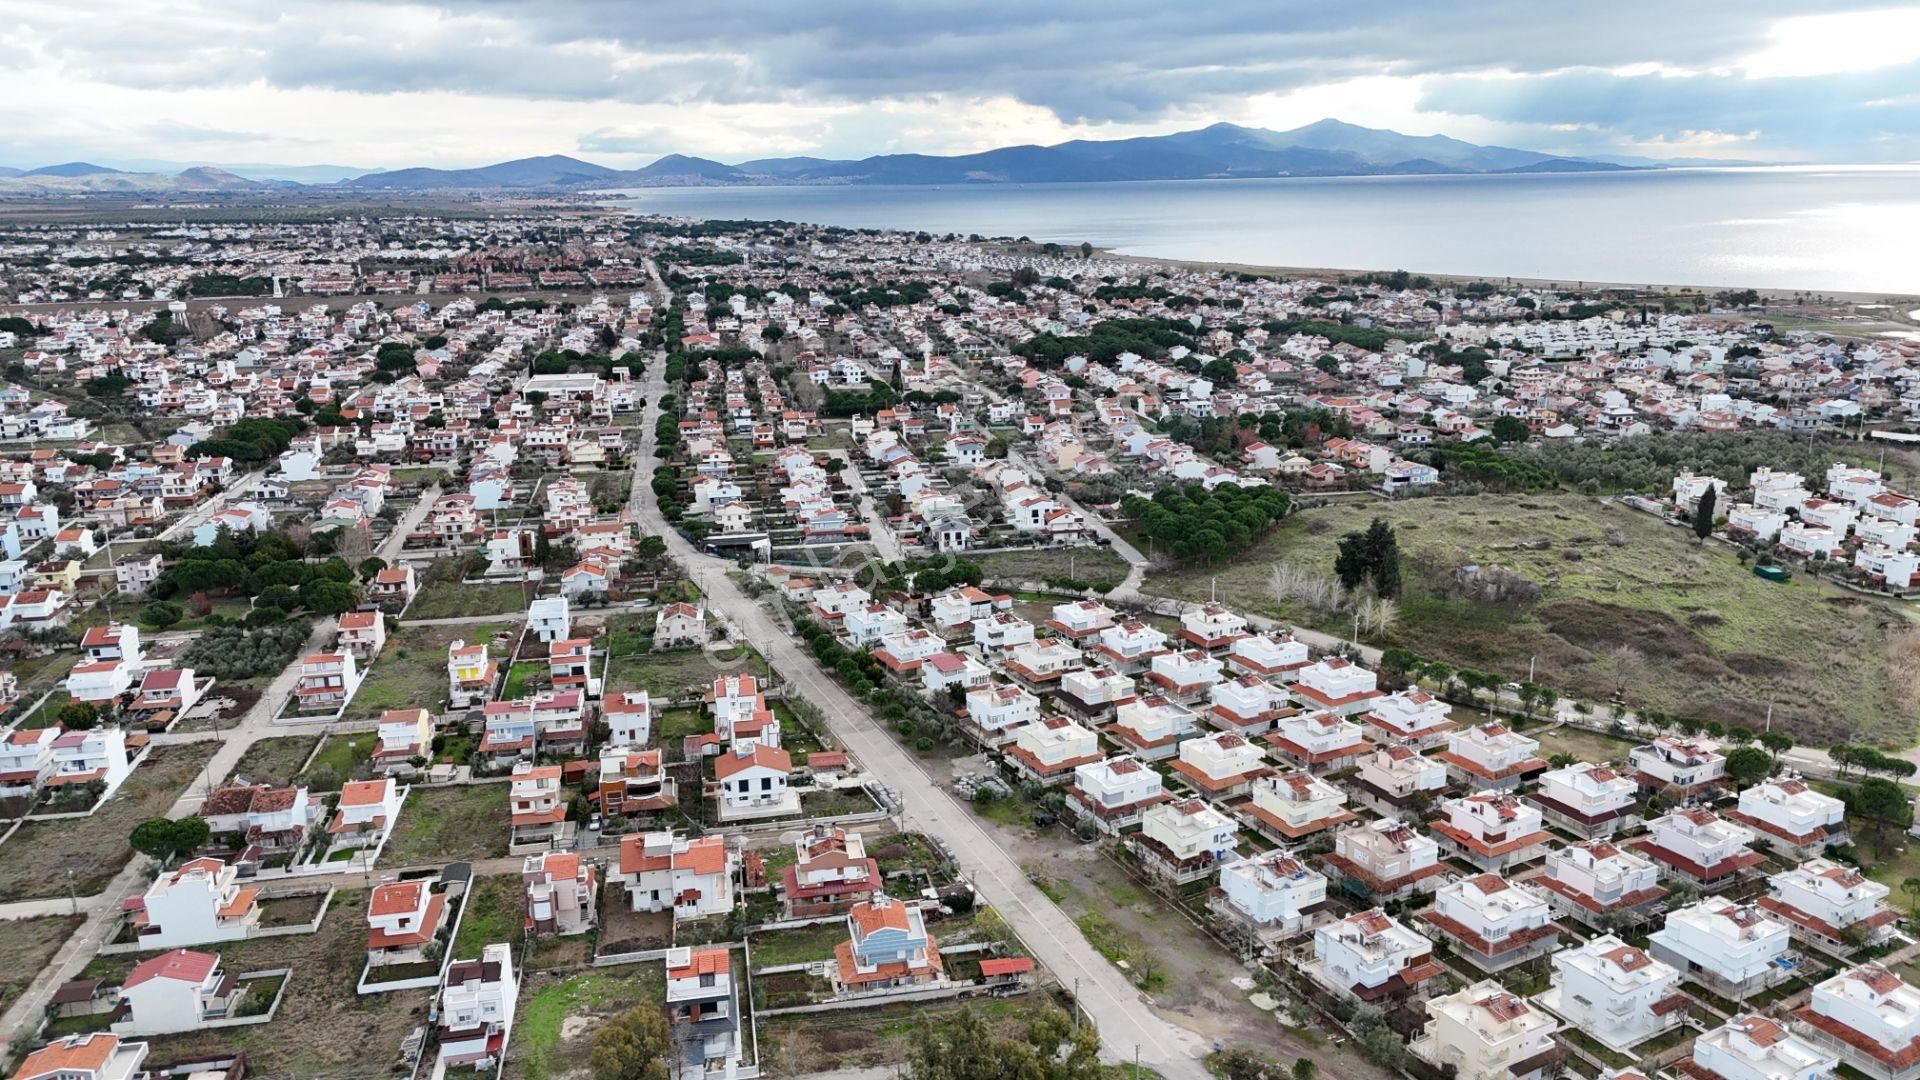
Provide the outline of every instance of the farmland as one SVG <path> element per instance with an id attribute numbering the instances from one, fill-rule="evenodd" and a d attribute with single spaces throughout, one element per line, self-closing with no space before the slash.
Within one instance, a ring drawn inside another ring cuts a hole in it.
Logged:
<path id="1" fill-rule="evenodd" d="M 1276 598 L 1269 584 L 1274 565 L 1283 562 L 1329 578 L 1339 538 L 1380 516 L 1397 528 L 1406 584 L 1397 626 L 1371 643 L 1404 647 L 1423 657 L 1524 679 L 1534 659 L 1538 681 L 1581 696 L 1603 700 L 1619 690 L 1633 706 L 1747 724 L 1772 701 L 1775 724 L 1816 743 L 1859 733 L 1894 746 L 1911 743 L 1915 719 L 1910 671 L 1919 633 L 1880 604 L 1801 577 L 1782 585 L 1757 579 L 1726 544 L 1698 544 L 1690 533 L 1615 503 L 1571 494 L 1441 497 L 1397 502 L 1357 500 L 1302 510 L 1281 524 L 1246 557 L 1227 567 L 1178 567 L 1149 575 L 1146 592 L 1202 600 L 1214 589 L 1244 610 L 1344 633 L 1349 619 Z M 1502 567 L 1538 587 L 1538 594 L 1498 604 L 1481 598 L 1466 583 Z"/>

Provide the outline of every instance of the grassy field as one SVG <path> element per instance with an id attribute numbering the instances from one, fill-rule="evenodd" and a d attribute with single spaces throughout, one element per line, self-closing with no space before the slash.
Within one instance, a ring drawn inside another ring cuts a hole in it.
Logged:
<path id="1" fill-rule="evenodd" d="M 99 892 L 134 855 L 126 839 L 134 826 L 147 819 L 165 815 L 187 785 L 213 754 L 212 744 L 189 744 L 154 749 L 111 799 L 91 817 L 25 824 L 0 848 L 0 902 L 66 895 L 71 872 L 73 891 L 82 897 Z"/>
<path id="2" fill-rule="evenodd" d="M 320 741 L 318 736 L 293 736 L 289 737 L 260 739 L 252 744 L 227 779 L 243 778 L 253 784 L 285 785 L 293 780 Z"/>
<path id="3" fill-rule="evenodd" d="M 506 784 L 484 784 L 414 791 L 407 797 L 398 822 L 382 856 L 383 865 L 404 866 L 499 857 L 506 854 L 510 818 Z"/>
<path id="4" fill-rule="evenodd" d="M 367 778 L 364 773 L 378 739 L 372 731 L 342 734 L 330 734 L 326 736 L 320 749 L 310 764 L 298 778 L 318 791 L 336 791 L 347 781 Z"/>
<path id="5" fill-rule="evenodd" d="M 519 945 L 525 916 L 523 888 L 517 876 L 496 875 L 475 879 L 453 946 L 455 960 L 478 958 L 486 945 L 503 942 Z"/>
<path id="6" fill-rule="evenodd" d="M 1561 753 L 1568 753 L 1582 761 L 1597 763 L 1603 762 L 1624 763 L 1628 752 L 1635 744 L 1632 740 L 1616 739 L 1603 734 L 1563 726 L 1550 729 L 1535 729 L 1524 732 L 1540 741 L 1540 755 L 1545 759 Z"/>
<path id="7" fill-rule="evenodd" d="M 1433 497 L 1396 503 L 1361 499 L 1302 511 L 1287 520 L 1249 554 L 1226 567 L 1177 567 L 1150 575 L 1146 589 L 1162 595 L 1204 599 L 1216 578 L 1218 592 L 1250 611 L 1343 631 L 1349 621 L 1276 598 L 1269 583 L 1274 565 L 1282 562 L 1329 578 L 1339 538 L 1381 516 L 1396 527 L 1403 556 L 1404 591 L 1397 628 L 1374 642 L 1517 679 L 1537 660 L 1537 681 L 1583 697 L 1604 699 L 1620 690 L 1632 705 L 1750 725 L 1774 701 L 1776 724 L 1813 744 L 1847 738 L 1903 745 L 1912 742 L 1916 713 L 1913 670 L 1920 667 L 1920 632 L 1877 603 L 1801 578 L 1779 585 L 1756 578 L 1725 544 L 1697 544 L 1691 534 L 1635 511 L 1583 495 Z M 1462 594 L 1461 567 L 1505 568 L 1539 587 L 1538 596 L 1501 605 Z"/>
<path id="8" fill-rule="evenodd" d="M 657 1008 L 664 998 L 664 970 L 657 964 L 575 974 L 565 977 L 538 975 L 528 976 L 502 1075 L 520 1080 L 547 1080 L 552 1077 L 586 1075 L 593 1033 L 605 1019 L 636 1005 L 646 1004 Z"/>
<path id="9" fill-rule="evenodd" d="M 249 1056 L 249 1073 L 262 1076 L 379 1075 L 397 1055 L 401 1038 L 424 1021 L 429 990 L 360 997 L 354 988 L 365 960 L 367 894 L 363 889 L 338 892 L 319 932 L 200 947 L 219 954 L 226 969 L 235 973 L 282 966 L 293 968 L 278 1015 L 268 1023 L 150 1039 L 156 1060 L 192 1060 L 243 1050 Z M 116 981 L 149 953 L 98 957 L 87 967 L 86 975 Z"/>
<path id="10" fill-rule="evenodd" d="M 79 915 L 65 915 L 0 922 L 0 1010 L 7 1008 L 47 966 L 61 946 L 84 920 Z"/>
<path id="11" fill-rule="evenodd" d="M 375 717 L 384 710 L 422 707 L 437 712 L 445 707 L 447 687 L 447 651 L 451 643 L 458 640 L 472 644 L 501 642 L 492 652 L 501 659 L 512 646 L 512 634 L 517 633 L 517 622 L 505 621 L 472 625 L 404 626 L 394 632 L 374 662 L 348 710 L 346 718 Z"/>
<path id="12" fill-rule="evenodd" d="M 656 696 L 676 696 L 690 691 L 704 692 L 718 675 L 746 670 L 764 678 L 768 670 L 764 660 L 750 648 L 724 654 L 695 649 L 685 649 L 612 658 L 606 681 L 608 693 L 643 689 Z"/>
<path id="13" fill-rule="evenodd" d="M 838 944 L 848 939 L 848 930 L 843 922 L 829 922 L 813 926 L 755 934 L 749 943 L 755 969 L 824 960 L 832 957 Z"/>
<path id="14" fill-rule="evenodd" d="M 471 585 L 458 582 L 434 582 L 421 589 L 405 614 L 408 620 L 503 615 L 525 612 L 528 598 L 519 584 L 493 584 Z"/>
<path id="15" fill-rule="evenodd" d="M 981 564 L 988 579 L 998 579 L 1041 582 L 1052 577 L 1068 577 L 1087 582 L 1104 581 L 1117 584 L 1127 575 L 1126 561 L 1105 548 L 1077 547 L 1073 548 L 988 553 L 966 556 L 967 560 Z"/>

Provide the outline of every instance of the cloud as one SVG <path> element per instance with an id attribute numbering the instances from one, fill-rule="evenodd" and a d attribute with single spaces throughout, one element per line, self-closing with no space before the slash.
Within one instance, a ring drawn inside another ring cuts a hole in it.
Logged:
<path id="1" fill-rule="evenodd" d="M 246 121 L 286 147 L 323 146 L 329 156 L 370 159 L 347 122 L 403 154 L 389 165 L 567 150 L 635 158 L 671 151 L 738 156 L 804 151 L 848 157 L 897 148 L 940 153 L 1008 142 L 1154 133 L 1219 119 L 1285 125 L 1333 115 L 1424 133 L 1553 141 L 1590 150 L 1672 141 L 1694 146 L 1731 134 L 1771 153 L 1884 158 L 1911 153 L 1912 42 L 1920 11 L 1837 3 L 1810 17 L 1805 0 L 1630 0 L 1562 7 L 1525 0 L 1482 0 L 1469 9 L 1404 0 L 1338 5 L 1318 0 L 1100 0 L 933 2 L 926 0 L 850 0 L 822 5 L 762 0 L 703 5 L 577 0 L 469 0 L 457 5 L 394 0 L 285 6 L 252 0 L 106 0 L 82 6 L 51 0 L 0 0 L 13 54 L 0 74 L 0 101 L 48 100 L 15 144 L 142 137 L 131 117 L 167 116 L 187 129 L 249 135 L 230 114 L 280 104 L 277 121 Z M 73 128 L 62 136 L 60 98 Z M 1822 110 L 1842 121 L 1821 131 Z"/>

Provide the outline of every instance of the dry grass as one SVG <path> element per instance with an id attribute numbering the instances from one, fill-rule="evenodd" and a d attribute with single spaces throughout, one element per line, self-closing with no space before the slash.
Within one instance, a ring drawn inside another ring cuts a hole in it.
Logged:
<path id="1" fill-rule="evenodd" d="M 1890 643 L 1889 635 L 1904 622 L 1878 604 L 1801 577 L 1782 585 L 1757 579 L 1725 544 L 1698 544 L 1690 533 L 1621 506 L 1576 494 L 1441 497 L 1398 502 L 1348 501 L 1298 512 L 1237 563 L 1219 568 L 1178 567 L 1153 574 L 1147 591 L 1201 600 L 1217 577 L 1218 593 L 1256 612 L 1344 633 L 1347 621 L 1275 598 L 1269 585 L 1276 561 L 1317 573 L 1330 572 L 1339 537 L 1383 516 L 1398 531 L 1407 583 L 1396 630 L 1374 642 L 1405 647 L 1422 656 L 1522 679 L 1535 660 L 1538 680 L 1570 694 L 1602 700 L 1620 690 L 1636 706 L 1748 725 L 1769 700 L 1776 704 L 1775 723 L 1809 743 L 1848 738 L 1903 745 L 1913 740 L 1917 698 L 1906 686 L 1920 685 L 1920 645 Z M 1538 587 L 1538 595 L 1500 604 L 1459 596 L 1453 573 L 1462 565 L 1510 571 L 1515 581 Z"/>
<path id="2" fill-rule="evenodd" d="M 104 807 L 88 818 L 26 823 L 0 849 L 0 902 L 66 895 L 70 872 L 73 891 L 83 896 L 100 892 L 134 855 L 126 839 L 134 826 L 147 819 L 166 815 L 186 786 L 213 754 L 212 743 L 155 748 Z"/>
<path id="3" fill-rule="evenodd" d="M 4 1010 L 42 973 L 62 945 L 81 924 L 84 918 L 75 914 L 0 922 L 0 1010 Z"/>

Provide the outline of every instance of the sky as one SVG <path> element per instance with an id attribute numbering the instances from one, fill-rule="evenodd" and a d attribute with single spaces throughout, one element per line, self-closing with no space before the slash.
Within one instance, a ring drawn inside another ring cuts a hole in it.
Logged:
<path id="1" fill-rule="evenodd" d="M 1616 0 L 1595 4 L 1530 0 L 1310 2 L 1295 0 L 982 0 L 958 5 L 925 0 L 743 0 L 699 4 L 653 0 L 468 0 L 446 5 L 368 0 L 290 5 L 231 0 L 0 0 L 0 164 L 204 162 L 463 167 L 552 152 L 632 168 L 674 151 L 732 162 L 766 156 L 858 157 L 887 152 L 965 153 L 1004 145 L 1170 133 L 1222 121 L 1282 129 L 1325 118 L 1549 152 L 1831 163 L 1920 161 L 1920 7 L 1802 0 Z"/>

